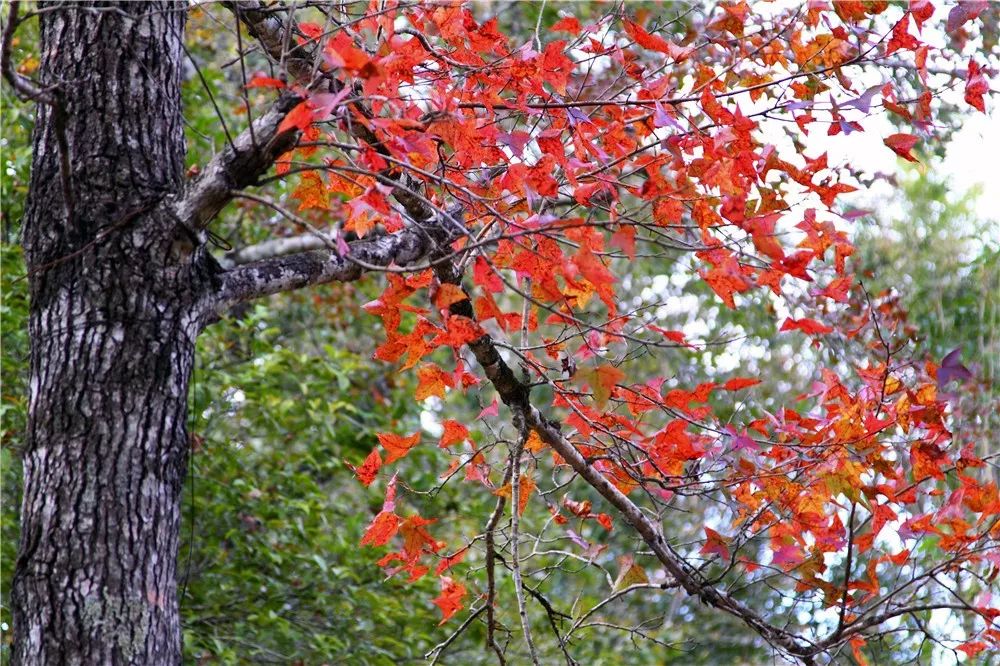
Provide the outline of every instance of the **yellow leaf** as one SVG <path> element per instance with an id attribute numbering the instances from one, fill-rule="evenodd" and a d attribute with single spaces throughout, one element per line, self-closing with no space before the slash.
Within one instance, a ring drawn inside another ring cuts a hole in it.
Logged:
<path id="1" fill-rule="evenodd" d="M 625 555 L 619 558 L 620 570 L 613 587 L 613 591 L 619 591 L 638 584 L 648 584 L 649 580 L 647 575 L 643 568 L 635 563 L 633 555 Z"/>
<path id="2" fill-rule="evenodd" d="M 320 175 L 312 170 L 302 173 L 299 186 L 293 191 L 292 196 L 300 200 L 299 211 L 315 208 L 322 209 L 328 209 L 328 193 Z"/>
<path id="3" fill-rule="evenodd" d="M 525 448 L 532 453 L 537 453 L 545 448 L 546 444 L 544 442 L 535 430 L 532 430 L 525 444 Z"/>
<path id="4" fill-rule="evenodd" d="M 536 487 L 536 485 L 532 477 L 528 475 L 521 475 L 519 482 L 519 499 L 518 516 L 522 515 L 525 509 L 530 496 Z M 512 484 L 509 482 L 493 492 L 494 495 L 510 499 L 512 498 Z"/>

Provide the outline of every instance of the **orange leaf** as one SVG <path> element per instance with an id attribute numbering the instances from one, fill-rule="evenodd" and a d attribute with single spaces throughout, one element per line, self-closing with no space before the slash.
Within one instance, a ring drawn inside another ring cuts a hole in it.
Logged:
<path id="1" fill-rule="evenodd" d="M 537 453 L 543 449 L 546 445 L 539 435 L 536 430 L 532 430 L 525 444 L 525 449 L 533 453 Z"/>
<path id="2" fill-rule="evenodd" d="M 701 554 L 715 554 L 723 559 L 728 560 L 730 556 L 728 545 L 728 541 L 720 534 L 711 528 L 705 527 L 706 541 L 700 551 Z"/>
<path id="3" fill-rule="evenodd" d="M 419 443 L 421 433 L 417 432 L 407 437 L 389 433 L 378 433 L 377 438 L 388 454 L 384 462 L 387 464 L 395 461 L 407 455 L 410 449 Z"/>
<path id="4" fill-rule="evenodd" d="M 452 304 L 466 300 L 468 297 L 460 286 L 448 283 L 445 283 L 440 285 L 434 296 L 434 303 L 437 308 L 443 310 L 449 308 Z"/>
<path id="5" fill-rule="evenodd" d="M 439 446 L 442 448 L 446 448 L 454 444 L 463 442 L 469 437 L 469 430 L 461 423 L 457 421 L 448 419 L 442 423 L 444 429 L 440 439 Z"/>
<path id="6" fill-rule="evenodd" d="M 375 518 L 364 534 L 359 545 L 383 546 L 397 533 L 399 526 L 399 518 L 395 513 L 387 511 L 382 511 Z"/>
<path id="7" fill-rule="evenodd" d="M 867 643 L 863 637 L 857 635 L 850 639 L 849 643 L 852 649 L 853 655 L 859 666 L 868 666 L 868 661 L 861 651 L 861 648 Z"/>
<path id="8" fill-rule="evenodd" d="M 527 475 L 522 475 L 519 480 L 518 515 L 522 515 L 525 509 L 530 496 L 536 487 L 536 485 L 532 477 Z M 510 499 L 512 498 L 512 483 L 508 482 L 494 492 L 494 495 Z"/>
<path id="9" fill-rule="evenodd" d="M 629 554 L 619 557 L 618 560 L 620 566 L 619 573 L 613 585 L 613 590 L 618 591 L 625 589 L 633 585 L 649 583 L 649 579 L 643 567 L 635 563 L 634 556 Z"/>
<path id="10" fill-rule="evenodd" d="M 625 377 L 625 373 L 619 369 L 611 365 L 603 365 L 594 369 L 591 373 L 584 375 L 588 380 L 593 391 L 595 402 L 599 408 L 603 408 L 607 403 L 615 388 Z"/>
<path id="11" fill-rule="evenodd" d="M 443 558 L 436 568 L 435 573 L 440 576 L 442 573 L 462 561 L 470 549 L 467 545 L 466 547 L 447 557 Z"/>
<path id="12" fill-rule="evenodd" d="M 321 36 L 323 32 L 322 26 L 316 23 L 308 22 L 301 22 L 297 24 L 299 29 L 309 40 L 315 40 Z"/>
<path id="13" fill-rule="evenodd" d="M 317 173 L 313 171 L 307 171 L 301 174 L 299 186 L 292 192 L 292 196 L 300 200 L 299 211 L 315 208 L 324 210 L 329 208 L 328 199 L 328 194 L 321 176 Z"/>
<path id="14" fill-rule="evenodd" d="M 447 321 L 447 332 L 437 335 L 431 344 L 438 345 L 446 345 L 457 349 L 468 343 L 478 339 L 484 335 L 482 328 L 474 321 L 467 317 L 459 315 L 450 315 Z"/>
<path id="15" fill-rule="evenodd" d="M 285 117 L 279 125 L 278 132 L 280 134 L 288 130 L 295 129 L 303 131 L 313 122 L 313 113 L 311 101 L 305 100 L 294 107 Z"/>
<path id="16" fill-rule="evenodd" d="M 348 467 L 353 471 L 363 485 L 367 487 L 373 482 L 382 464 L 382 460 L 376 446 L 359 467 L 355 467 L 347 462 Z"/>
<path id="17" fill-rule="evenodd" d="M 268 77 L 263 74 L 258 72 L 251 79 L 246 85 L 246 88 L 255 88 L 259 87 L 264 88 L 284 88 L 288 85 L 283 81 L 279 79 Z"/>
<path id="18" fill-rule="evenodd" d="M 434 605 L 438 606 L 442 613 L 442 619 L 439 625 L 444 623 L 456 612 L 463 607 L 462 603 L 462 599 L 466 593 L 465 587 L 448 577 L 441 577 L 441 592 L 439 596 L 433 600 Z"/>
<path id="19" fill-rule="evenodd" d="M 853 283 L 853 275 L 847 275 L 832 280 L 819 294 L 841 303 L 848 303 L 848 293 Z"/>
<path id="20" fill-rule="evenodd" d="M 979 641 L 971 641 L 963 644 L 956 649 L 963 652 L 970 658 L 974 657 L 981 652 L 989 647 L 985 642 Z"/>
<path id="21" fill-rule="evenodd" d="M 416 560 L 427 546 L 427 551 L 434 553 L 441 549 L 444 544 L 435 540 L 424 527 L 437 521 L 423 518 L 418 515 L 408 516 L 398 528 L 404 540 L 403 551 L 406 560 Z"/>
<path id="22" fill-rule="evenodd" d="M 730 309 L 735 309 L 734 293 L 742 292 L 748 290 L 751 285 L 745 276 L 735 272 L 714 267 L 711 271 L 699 273 L 705 281 Z"/>
<path id="23" fill-rule="evenodd" d="M 431 396 L 444 397 L 446 388 L 450 388 L 454 386 L 454 381 L 452 375 L 446 372 L 434 363 L 424 363 L 417 371 L 419 383 L 415 393 L 416 400 L 423 400 Z"/>
<path id="24" fill-rule="evenodd" d="M 734 378 L 727 381 L 723 386 L 724 390 L 734 391 L 749 387 L 761 383 L 761 380 L 748 378 Z"/>
<path id="25" fill-rule="evenodd" d="M 341 30 L 327 42 L 324 53 L 327 62 L 332 66 L 342 68 L 363 78 L 370 78 L 378 75 L 378 68 L 363 51 L 357 48 L 346 31 Z"/>
<path id="26" fill-rule="evenodd" d="M 890 561 L 897 566 L 902 566 L 909 559 L 910 553 L 910 549 L 904 549 L 899 553 L 895 555 L 889 556 Z"/>
<path id="27" fill-rule="evenodd" d="M 681 48 L 656 35 L 652 35 L 637 24 L 628 20 L 624 20 L 623 23 L 627 34 L 643 49 L 655 51 L 663 53 L 679 61 L 685 59 L 690 52 L 690 49 Z"/>

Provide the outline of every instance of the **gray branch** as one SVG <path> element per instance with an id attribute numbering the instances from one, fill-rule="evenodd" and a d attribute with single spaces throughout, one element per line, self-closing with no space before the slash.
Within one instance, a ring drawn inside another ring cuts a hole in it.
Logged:
<path id="1" fill-rule="evenodd" d="M 328 249 L 300 252 L 253 261 L 221 274 L 219 290 L 209 296 L 202 309 L 204 314 L 211 318 L 240 302 L 278 293 L 336 281 L 346 282 L 357 280 L 367 272 L 394 266 L 403 267 L 410 265 L 444 248 L 464 232 L 461 208 L 456 207 L 446 212 L 439 213 L 433 220 L 422 223 L 415 223 L 398 233 L 357 240 L 347 244 L 348 252 L 343 255 Z M 318 237 L 299 237 L 263 243 L 253 252 L 280 251 L 295 243 L 322 242 Z"/>
<path id="2" fill-rule="evenodd" d="M 298 131 L 294 129 L 278 132 L 279 125 L 289 111 L 301 100 L 295 95 L 287 94 L 280 97 L 265 114 L 252 123 L 252 130 L 248 128 L 234 138 L 232 145 L 228 146 L 215 156 L 179 198 L 173 202 L 173 213 L 177 221 L 190 229 L 204 229 L 221 209 L 232 199 L 234 191 L 254 184 L 271 166 L 279 156 L 293 147 L 298 139 Z"/>
<path id="3" fill-rule="evenodd" d="M 259 261 L 292 254 L 318 250 L 326 248 L 326 242 L 315 235 L 301 235 L 271 239 L 226 253 L 220 261 L 223 267 L 229 269 Z"/>
<path id="4" fill-rule="evenodd" d="M 298 95 L 286 91 L 268 111 L 234 139 L 233 143 L 213 158 L 182 196 L 173 203 L 173 211 L 178 222 L 191 230 L 204 229 L 225 205 L 232 199 L 233 191 L 253 185 L 271 166 L 280 155 L 294 147 L 299 135 L 297 130 L 277 131 L 280 124 L 290 110 L 302 100 Z M 304 85 L 309 85 L 312 77 L 312 56 L 298 45 L 285 54 L 285 47 L 291 26 L 283 22 L 278 14 L 256 0 L 223 3 L 241 20 L 271 58 L 283 64 L 285 69 L 293 79 Z"/>

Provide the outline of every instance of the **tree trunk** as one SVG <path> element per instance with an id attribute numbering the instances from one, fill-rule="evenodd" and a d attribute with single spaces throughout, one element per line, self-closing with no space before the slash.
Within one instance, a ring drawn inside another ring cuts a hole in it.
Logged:
<path id="1" fill-rule="evenodd" d="M 185 238 L 165 204 L 182 188 L 184 143 L 180 96 L 184 2 L 128 2 L 95 6 L 61 2 L 41 7 L 41 83 L 57 86 L 58 105 L 39 105 L 33 142 L 34 156 L 23 238 L 30 278 L 31 373 L 20 547 L 12 593 L 16 664 L 178 664 L 181 653 L 176 577 L 180 492 L 187 453 L 186 404 L 196 336 L 202 324 L 192 314 L 192 304 L 214 278 L 203 252 Z"/>

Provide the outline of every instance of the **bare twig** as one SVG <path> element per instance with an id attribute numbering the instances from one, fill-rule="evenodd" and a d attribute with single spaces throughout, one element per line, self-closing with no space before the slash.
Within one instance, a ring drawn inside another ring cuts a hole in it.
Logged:
<path id="1" fill-rule="evenodd" d="M 519 555 L 519 547 L 520 535 L 519 529 L 520 509 L 520 460 L 524 445 L 530 432 L 523 420 L 523 415 L 515 413 L 515 425 L 519 433 L 512 457 L 511 495 L 512 499 L 511 516 L 511 567 L 519 615 L 523 632 L 531 661 L 534 666 L 539 666 L 537 654 L 531 632 L 529 619 L 527 614 Z"/>

